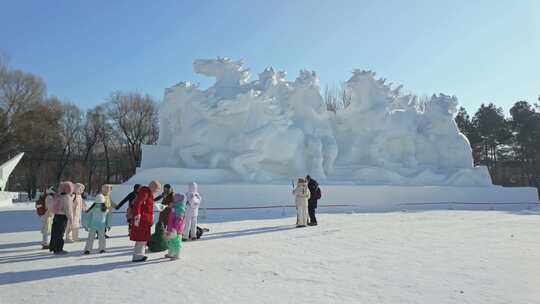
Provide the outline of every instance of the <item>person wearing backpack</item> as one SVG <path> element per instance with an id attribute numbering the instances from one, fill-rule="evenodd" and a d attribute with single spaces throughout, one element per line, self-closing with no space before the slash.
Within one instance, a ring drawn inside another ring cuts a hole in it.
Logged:
<path id="1" fill-rule="evenodd" d="M 106 205 L 106 197 L 101 193 L 96 196 L 95 201 L 86 211 L 88 215 L 87 227 L 89 230 L 84 253 L 86 255 L 90 254 L 91 249 L 92 250 L 94 241 L 94 237 L 97 233 L 99 241 L 99 253 L 105 253 L 106 246 L 105 231 L 107 223 L 107 217 L 110 211 Z"/>
<path id="2" fill-rule="evenodd" d="M 310 192 L 310 197 L 308 201 L 309 226 L 316 226 L 318 225 L 315 213 L 317 207 L 318 201 L 321 197 L 321 191 L 318 182 L 314 179 L 308 175 L 306 176 L 306 180 L 308 183 L 308 188 Z"/>
<path id="3" fill-rule="evenodd" d="M 42 232 L 42 240 L 41 244 L 43 249 L 49 249 L 49 241 L 48 239 L 51 233 L 51 229 L 54 213 L 53 214 L 54 202 L 56 194 L 52 188 L 48 188 L 45 193 L 41 195 L 36 203 L 36 210 L 37 214 L 40 218 L 42 223 L 41 234 Z"/>
<path id="4" fill-rule="evenodd" d="M 64 245 L 64 235 L 68 221 L 73 221 L 72 217 L 73 213 L 72 209 L 74 196 L 73 192 L 74 190 L 74 183 L 67 181 L 65 182 L 61 182 L 58 187 L 59 197 L 55 199 L 54 216 L 52 225 L 51 238 L 49 245 L 49 250 L 55 254 L 67 254 L 68 252 L 63 249 Z"/>

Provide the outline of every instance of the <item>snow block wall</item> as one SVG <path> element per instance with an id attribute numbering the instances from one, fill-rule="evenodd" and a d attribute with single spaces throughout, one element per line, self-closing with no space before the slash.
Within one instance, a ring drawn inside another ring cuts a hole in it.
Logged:
<path id="1" fill-rule="evenodd" d="M 309 174 L 323 183 L 368 185 L 447 186 L 492 186 L 487 168 L 473 166 L 471 148 L 465 136 L 460 133 L 453 119 L 457 104 L 456 97 L 439 94 L 422 101 L 414 95 L 402 93 L 402 86 L 394 87 L 383 79 L 377 79 L 372 71 L 354 70 L 352 76 L 345 84 L 344 100 L 347 106 L 334 112 L 328 111 L 320 92 L 319 81 L 315 72 L 303 70 L 293 82 L 285 80 L 286 73 L 268 68 L 258 75 L 258 79 L 250 80 L 251 74 L 242 61 L 220 58 L 208 60 L 194 60 L 194 72 L 216 78 L 215 84 L 204 91 L 191 82 L 182 82 L 166 90 L 163 102 L 159 110 L 160 132 L 159 145 L 143 147 L 142 165 L 129 183 L 143 183 L 158 177 L 169 183 L 184 183 L 195 180 L 211 184 L 233 183 L 290 184 L 291 179 Z"/>
<path id="2" fill-rule="evenodd" d="M 510 210 L 534 208 L 539 206 L 537 193 L 535 188 L 507 188 L 499 186 L 481 187 L 422 186 L 396 186 L 384 185 L 376 186 L 354 185 L 321 185 L 322 197 L 319 203 L 320 211 L 334 210 L 343 211 L 367 211 L 371 212 L 432 209 L 497 210 Z M 199 189 L 203 198 L 201 209 L 212 208 L 224 209 L 237 208 L 244 209 L 273 207 L 279 209 L 283 206 L 294 207 L 294 198 L 291 193 L 292 189 L 290 185 L 254 184 L 199 184 Z M 132 190 L 132 185 L 116 185 L 112 193 L 113 201 L 118 202 Z M 172 184 L 174 191 L 179 192 L 187 192 L 187 184 Z"/>

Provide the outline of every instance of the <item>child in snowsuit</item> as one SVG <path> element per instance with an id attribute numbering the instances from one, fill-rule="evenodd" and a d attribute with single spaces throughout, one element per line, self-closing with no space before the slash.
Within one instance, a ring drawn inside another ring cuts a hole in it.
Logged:
<path id="1" fill-rule="evenodd" d="M 86 206 L 83 200 L 82 195 L 84 192 L 85 186 L 80 183 L 76 183 L 75 186 L 74 197 L 72 211 L 72 221 L 68 221 L 66 232 L 66 241 L 71 242 L 77 242 L 79 239 L 78 235 L 81 224 L 81 212 L 86 210 Z"/>
<path id="2" fill-rule="evenodd" d="M 99 241 L 99 253 L 104 253 L 106 248 L 105 230 L 107 222 L 107 217 L 110 212 L 109 211 L 106 206 L 106 197 L 102 194 L 98 194 L 95 199 L 95 201 L 86 212 L 88 213 L 87 221 L 86 225 L 89 230 L 85 248 L 84 254 L 89 254 L 92 249 L 96 233 L 97 233 Z"/>
<path id="3" fill-rule="evenodd" d="M 41 220 L 42 224 L 41 232 L 42 234 L 42 240 L 41 244 L 43 249 L 49 249 L 49 241 L 48 239 L 51 233 L 51 228 L 53 220 L 54 214 L 53 210 L 55 205 L 56 194 L 52 188 L 51 188 L 46 191 L 45 196 L 40 198 L 36 203 L 37 213 Z"/>
<path id="4" fill-rule="evenodd" d="M 303 178 L 299 178 L 297 185 L 292 192 L 295 197 L 295 201 L 297 212 L 297 222 L 296 227 L 306 227 L 308 220 L 308 200 L 310 197 L 310 192 L 308 188 L 307 184 Z"/>
<path id="5" fill-rule="evenodd" d="M 173 260 L 179 259 L 179 257 L 182 246 L 182 238 L 180 237 L 184 229 L 184 218 L 186 206 L 185 201 L 184 203 L 185 197 L 182 193 L 176 193 L 170 206 L 171 210 L 168 215 L 167 231 L 168 247 L 168 253 L 164 256 Z"/>
<path id="6" fill-rule="evenodd" d="M 185 224 L 185 228 L 183 234 L 183 240 L 197 240 L 197 225 L 198 211 L 202 200 L 201 196 L 198 191 L 198 186 L 194 181 L 188 185 L 188 191 L 186 194 L 186 198 L 187 202 L 186 205 Z"/>
<path id="7" fill-rule="evenodd" d="M 55 200 L 55 205 L 53 209 L 54 215 L 52 226 L 51 237 L 49 245 L 49 250 L 55 254 L 67 254 L 67 251 L 63 250 L 64 244 L 64 235 L 67 224 L 68 221 L 72 221 L 72 213 L 74 184 L 68 181 L 66 182 L 61 182 L 58 188 L 60 194 L 59 198 Z"/>

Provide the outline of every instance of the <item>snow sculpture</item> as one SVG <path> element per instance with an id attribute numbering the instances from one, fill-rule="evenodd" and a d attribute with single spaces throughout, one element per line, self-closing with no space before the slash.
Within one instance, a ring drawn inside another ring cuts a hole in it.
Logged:
<path id="1" fill-rule="evenodd" d="M 478 186 L 492 185 L 487 169 L 473 166 L 471 149 L 467 140 L 459 131 L 453 119 L 457 104 L 457 98 L 440 94 L 422 102 L 414 95 L 401 93 L 402 86 L 393 87 L 382 79 L 375 79 L 375 72 L 355 70 L 345 85 L 345 93 L 350 103 L 346 108 L 333 112 L 327 111 L 321 94 L 317 75 L 313 71 L 302 70 L 294 82 L 285 81 L 286 73 L 269 68 L 260 73 L 257 80 L 250 81 L 251 74 L 242 61 L 234 61 L 227 58 L 194 61 L 194 72 L 215 77 L 216 83 L 205 91 L 190 82 L 182 82 L 166 90 L 163 103 L 159 109 L 160 125 L 159 145 L 143 147 L 143 160 L 138 176 L 160 167 L 179 168 L 178 175 L 189 174 L 189 179 L 201 179 L 208 183 L 240 182 L 261 183 L 284 183 L 294 177 L 309 174 L 322 181 L 340 183 L 404 185 L 433 185 Z"/>
<path id="2" fill-rule="evenodd" d="M 24 154 L 24 152 L 18 154 L 17 155 L 1 165 L 0 166 L 0 191 L 5 191 L 5 187 L 7 182 L 10 175 L 22 158 Z"/>
<path id="3" fill-rule="evenodd" d="M 365 184 L 426 185 L 453 185 L 466 186 L 491 185 L 491 179 L 485 167 L 474 168 L 471 149 L 468 140 L 459 131 L 453 119 L 457 104 L 457 99 L 443 94 L 433 96 L 425 102 L 419 102 L 417 97 L 410 95 L 401 95 L 401 85 L 394 89 L 383 80 L 376 80 L 374 72 L 355 70 L 352 77 L 346 82 L 346 94 L 350 99 L 350 106 L 337 112 L 334 121 L 334 133 L 338 142 L 339 154 L 334 179 L 343 180 L 350 180 Z"/>
<path id="4" fill-rule="evenodd" d="M 12 193 L 6 192 L 5 189 L 6 184 L 10 175 L 22 158 L 25 153 L 19 153 L 14 157 L 10 159 L 6 162 L 0 165 L 0 206 L 10 206 L 12 203 Z"/>

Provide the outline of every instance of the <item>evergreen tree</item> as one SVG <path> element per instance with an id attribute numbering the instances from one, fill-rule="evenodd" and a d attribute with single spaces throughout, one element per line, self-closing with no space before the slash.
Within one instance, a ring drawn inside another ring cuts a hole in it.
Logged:
<path id="1" fill-rule="evenodd" d="M 501 154 L 500 149 L 502 146 L 511 142 L 511 133 L 508 127 L 508 124 L 504 116 L 502 108 L 495 106 L 492 102 L 486 106 L 483 103 L 473 117 L 472 122 L 479 137 L 482 153 L 480 159 L 480 163 L 486 165 L 491 171 L 496 164 L 498 158 Z"/>

